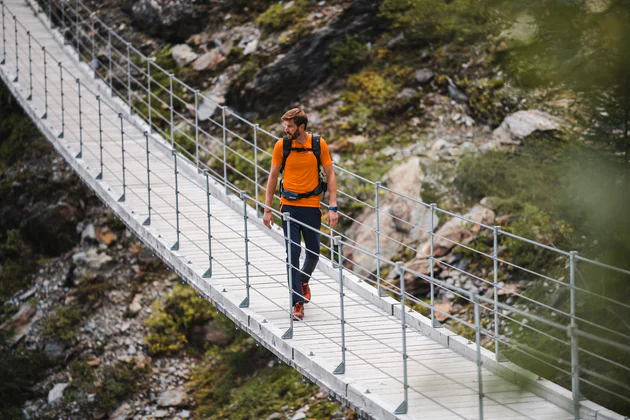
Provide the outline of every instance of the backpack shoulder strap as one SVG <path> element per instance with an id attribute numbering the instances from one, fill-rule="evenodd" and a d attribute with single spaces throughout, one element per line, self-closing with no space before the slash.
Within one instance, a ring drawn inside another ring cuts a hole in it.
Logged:
<path id="1" fill-rule="evenodd" d="M 285 135 L 283 138 L 283 159 L 282 164 L 280 170 L 281 175 L 284 171 L 287 159 L 291 151 L 292 141 L 288 136 L 289 135 Z"/>
<path id="2" fill-rule="evenodd" d="M 319 134 L 313 133 L 312 136 L 312 150 L 314 155 L 316 156 L 318 165 L 318 169 L 319 171 L 319 166 L 321 166 L 321 158 L 320 160 L 321 150 L 320 141 L 321 137 Z"/>

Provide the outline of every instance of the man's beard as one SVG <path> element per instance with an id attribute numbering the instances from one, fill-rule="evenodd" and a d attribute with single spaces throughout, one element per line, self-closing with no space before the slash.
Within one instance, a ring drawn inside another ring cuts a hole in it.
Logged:
<path id="1" fill-rule="evenodd" d="M 300 128 L 296 129 L 295 133 L 291 135 L 292 140 L 298 140 L 296 139 L 300 136 L 300 132 L 299 129 Z"/>

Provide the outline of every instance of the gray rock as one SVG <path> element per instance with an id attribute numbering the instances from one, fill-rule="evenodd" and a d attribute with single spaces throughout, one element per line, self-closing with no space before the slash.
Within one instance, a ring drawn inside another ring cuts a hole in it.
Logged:
<path id="1" fill-rule="evenodd" d="M 275 412 L 268 416 L 266 420 L 272 420 L 277 419 L 281 417 L 281 414 L 277 412 Z"/>
<path id="2" fill-rule="evenodd" d="M 185 419 L 189 418 L 191 414 L 190 411 L 186 410 L 184 410 L 178 415 L 182 418 Z"/>
<path id="3" fill-rule="evenodd" d="M 44 347 L 44 351 L 49 357 L 53 358 L 57 358 L 62 356 L 65 350 L 65 345 L 54 341 L 52 342 L 47 342 L 45 346 Z"/>
<path id="4" fill-rule="evenodd" d="M 87 241 L 96 241 L 96 234 L 94 225 L 90 223 L 85 227 L 81 233 L 81 242 L 83 243 Z"/>
<path id="5" fill-rule="evenodd" d="M 494 197 L 490 196 L 491 197 L 484 197 L 480 202 L 480 204 L 484 207 L 485 207 L 494 211 L 496 211 L 502 200 L 498 197 Z"/>
<path id="6" fill-rule="evenodd" d="M 175 389 L 171 389 L 164 392 L 159 397 L 157 402 L 158 406 L 166 407 L 181 406 L 187 405 L 187 395 L 184 391 Z"/>
<path id="7" fill-rule="evenodd" d="M 211 70 L 215 68 L 218 64 L 225 60 L 225 56 L 222 55 L 219 48 L 217 47 L 202 55 L 194 61 L 193 66 L 194 70 L 198 71 Z"/>
<path id="8" fill-rule="evenodd" d="M 254 53 L 256 50 L 258 46 L 258 39 L 254 39 L 247 44 L 243 52 L 243 55 L 246 56 Z"/>
<path id="9" fill-rule="evenodd" d="M 53 404 L 60 400 L 62 398 L 64 390 L 71 384 L 67 383 L 59 383 L 54 386 L 50 391 L 48 395 L 48 402 L 49 404 Z"/>
<path id="10" fill-rule="evenodd" d="M 137 0 L 133 2 L 127 2 L 133 4 L 130 8 L 130 13 L 135 24 L 148 34 L 165 40 L 174 43 L 182 42 L 192 35 L 201 31 L 207 23 L 202 14 L 202 6 L 191 2 L 165 2 L 153 0 Z M 128 4 L 121 7 L 129 8 Z"/>
<path id="11" fill-rule="evenodd" d="M 163 418 L 169 416 L 169 412 L 167 410 L 159 409 L 160 410 L 156 410 L 153 414 L 153 417 L 158 418 Z"/>
<path id="12" fill-rule="evenodd" d="M 197 59 L 200 56 L 194 52 L 191 47 L 185 44 L 181 44 L 174 47 L 172 51 L 172 55 L 178 66 L 183 67 L 189 64 Z"/>
<path id="13" fill-rule="evenodd" d="M 133 409 L 131 407 L 128 403 L 123 403 L 110 415 L 110 419 L 113 420 L 125 420 L 133 413 Z"/>
<path id="14" fill-rule="evenodd" d="M 130 345 L 127 351 L 127 354 L 132 356 L 137 354 L 137 348 L 136 350 L 135 346 L 131 345 L 131 347 Z"/>
<path id="15" fill-rule="evenodd" d="M 559 130 L 562 125 L 561 120 L 544 112 L 536 110 L 525 110 L 519 111 L 507 117 L 497 129 L 495 129 L 492 135 L 492 140 L 484 144 L 481 148 L 483 150 L 494 150 L 521 144 L 522 139 L 537 131 L 548 131 Z"/>
<path id="16" fill-rule="evenodd" d="M 468 104 L 469 100 L 468 96 L 461 90 L 456 86 L 450 82 L 448 86 L 447 87 L 449 97 L 455 101 L 459 103 L 466 104 Z"/>
<path id="17" fill-rule="evenodd" d="M 404 88 L 397 96 L 398 99 L 406 100 L 412 97 L 416 94 L 418 93 L 416 89 L 410 88 Z"/>
<path id="18" fill-rule="evenodd" d="M 416 71 L 414 76 L 417 83 L 421 84 L 422 85 L 429 83 L 435 77 L 434 73 L 426 69 L 421 69 Z"/>

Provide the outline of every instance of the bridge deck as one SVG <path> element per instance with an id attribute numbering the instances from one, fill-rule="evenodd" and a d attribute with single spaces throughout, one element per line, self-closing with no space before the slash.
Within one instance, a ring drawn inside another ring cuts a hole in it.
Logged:
<path id="1" fill-rule="evenodd" d="M 0 67 L 3 79 L 19 92 L 20 98 L 36 121 L 44 114 L 43 50 L 34 41 L 46 46 L 48 58 L 47 83 L 49 108 L 47 120 L 38 120 L 50 141 L 72 152 L 64 157 L 73 156 L 79 151 L 79 102 L 75 76 L 82 80 L 83 157 L 69 162 L 76 168 L 83 168 L 81 174 L 90 185 L 99 185 L 111 194 L 105 199 L 111 207 L 125 213 L 123 219 L 143 221 L 147 218 L 147 178 L 145 138 L 142 129 L 131 124 L 125 114 L 124 130 L 126 201 L 116 205 L 116 198 L 123 194 L 123 178 L 120 119 L 117 112 L 105 104 L 115 105 L 104 84 L 88 74 L 86 65 L 79 63 L 69 47 L 63 47 L 48 26 L 45 16 L 37 16 L 23 0 L 8 0 L 6 22 L 6 63 Z M 407 329 L 409 392 L 409 414 L 394 416 L 393 411 L 403 401 L 402 336 L 400 320 L 364 299 L 351 290 L 346 290 L 345 302 L 347 359 L 344 374 L 336 376 L 338 380 L 357 389 L 362 397 L 348 400 L 354 407 L 375 417 L 411 419 L 477 419 L 479 415 L 477 368 L 475 363 L 412 328 Z M 245 311 L 252 317 L 263 319 L 277 332 L 289 328 L 287 278 L 284 266 L 285 251 L 276 231 L 270 232 L 254 220 L 249 223 L 249 247 L 251 290 L 251 305 Z M 294 324 L 293 339 L 284 341 L 288 346 L 311 356 L 321 368 L 329 372 L 340 363 L 339 281 L 317 269 L 312 282 L 313 302 L 306 307 L 306 320 Z M 244 217 L 227 201 L 235 199 L 215 194 L 211 197 L 213 273 L 210 282 L 231 302 L 239 303 L 245 298 Z M 181 237 L 179 251 L 172 251 L 172 257 L 188 263 L 199 280 L 208 267 L 207 211 L 205 185 L 192 171 L 181 170 L 178 176 Z M 570 419 L 573 415 L 551 403 L 484 369 L 484 419 Z M 152 218 L 143 234 L 171 244 L 176 242 L 175 178 L 172 155 L 159 145 L 161 140 L 150 139 L 150 150 Z M 16 35 L 9 11 L 17 16 L 17 21 L 31 32 L 33 45 L 31 52 L 33 80 L 33 100 L 26 101 L 29 91 L 29 58 L 27 33 L 18 27 L 19 81 L 12 82 L 16 75 Z M 95 95 L 99 91 L 102 96 L 103 181 L 93 180 L 100 171 L 98 102 Z M 55 140 L 61 129 L 61 82 L 57 60 L 61 60 L 68 71 L 64 70 L 63 97 L 65 112 L 64 138 Z M 275 343 L 262 343 L 272 349 L 276 347 Z M 217 183 L 212 180 L 212 189 L 218 189 Z M 187 165 L 181 160 L 177 163 L 183 168 Z M 303 371 L 309 367 L 294 365 Z"/>

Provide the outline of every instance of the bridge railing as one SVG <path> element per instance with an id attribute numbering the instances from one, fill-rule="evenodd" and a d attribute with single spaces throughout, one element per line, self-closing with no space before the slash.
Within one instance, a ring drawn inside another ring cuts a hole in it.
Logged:
<path id="1" fill-rule="evenodd" d="M 375 286 L 381 295 L 388 294 L 406 305 L 427 311 L 433 326 L 440 328 L 437 318 L 453 320 L 451 328 L 474 339 L 479 354 L 482 346 L 492 346 L 499 361 L 506 351 L 512 358 L 552 369 L 551 379 L 562 384 L 571 382 L 575 414 L 579 416 L 581 389 L 596 390 L 612 400 L 617 408 L 630 403 L 630 388 L 623 379 L 630 370 L 627 359 L 630 340 L 626 323 L 629 306 L 604 289 L 613 272 L 627 282 L 630 272 L 534 241 L 439 208 L 352 173 L 335 164 L 341 183 L 346 179 L 356 195 L 340 189 L 340 201 L 354 202 L 359 210 L 341 213 L 342 223 L 352 222 L 365 228 L 364 236 L 353 238 L 336 230 L 324 229 L 322 243 L 332 263 L 336 263 L 342 280 L 348 270 L 362 281 Z M 173 149 L 173 162 L 161 162 L 174 169 L 176 183 L 171 186 L 177 197 L 188 198 L 177 188 L 177 162 L 186 159 L 204 173 L 208 184 L 210 177 L 224 185 L 226 191 L 241 195 L 246 209 L 249 202 L 257 211 L 266 207 L 263 199 L 270 158 L 269 148 L 278 138 L 180 81 L 120 37 L 81 2 L 69 3 L 39 2 L 42 11 L 60 30 L 65 40 L 122 101 L 151 128 L 145 134 L 146 163 L 139 157 L 125 152 L 124 141 L 138 141 L 124 137 L 124 125 L 134 123 L 94 92 L 82 85 L 80 75 L 75 75 L 35 39 L 2 2 L 2 65 L 14 67 L 14 82 L 23 83 L 28 74 L 29 101 L 41 101 L 44 111 L 41 116 L 58 127 L 60 137 L 77 143 L 80 157 L 87 152 L 101 163 L 94 177 L 112 176 L 122 185 L 121 202 L 129 190 L 147 206 L 147 225 L 154 216 L 162 218 L 180 239 L 179 217 L 186 217 L 165 198 L 150 190 L 151 181 L 172 184 L 149 170 L 149 138 L 155 134 L 170 142 Z M 562 270 L 546 275 L 522 266 L 507 255 L 502 256 L 502 241 L 511 241 L 561 261 Z M 488 235 L 493 253 L 477 249 L 464 239 L 457 240 L 439 235 L 434 228 L 439 217 L 459 220 L 464 227 Z M 475 273 L 467 272 L 462 264 L 439 255 L 438 247 L 459 246 L 489 264 Z M 508 271 L 512 277 L 538 278 L 549 291 L 546 296 L 529 296 L 502 282 Z M 147 169 L 147 179 L 132 179 L 148 187 L 146 198 L 127 188 L 126 175 L 136 176 L 125 170 L 125 158 L 134 159 Z M 429 264 L 428 270 L 393 262 L 382 255 L 381 249 L 392 244 L 403 250 L 402 254 L 418 256 Z M 195 225 L 208 236 L 208 276 L 212 275 L 212 245 L 232 249 L 211 235 L 211 224 L 222 222 L 213 215 L 207 201 L 208 227 Z M 474 321 L 434 300 L 441 293 L 453 294 L 459 308 L 471 303 L 474 307 Z M 617 321 L 605 326 L 590 319 L 587 305 L 608 306 Z M 340 288 L 340 339 L 341 361 L 336 373 L 345 370 L 345 328 L 353 326 L 344 319 L 342 281 Z M 247 253 L 243 256 L 235 252 L 244 262 L 246 275 L 233 274 L 245 283 L 248 305 L 250 290 L 257 291 L 247 271 L 252 266 L 266 276 L 261 267 L 250 264 Z M 449 278 L 445 282 L 435 277 L 436 266 L 475 281 L 482 287 Z M 428 303 L 405 290 L 406 283 L 416 287 L 420 284 L 431 288 Z M 81 109 L 81 105 L 94 107 L 93 102 L 80 100 L 87 94 L 95 95 L 98 120 L 92 119 Z M 416 248 L 405 242 L 405 236 L 413 234 L 427 238 L 428 248 Z M 400 350 L 404 366 L 410 358 L 405 353 L 405 313 L 401 310 L 403 339 Z M 66 111 L 64 100 L 70 94 L 79 98 L 79 108 Z M 248 216 L 245 210 L 245 230 L 243 234 L 227 226 L 244 239 L 244 246 L 258 246 L 254 241 L 247 241 Z M 602 281 L 602 292 L 592 291 L 592 283 L 582 278 L 583 274 Z M 220 110 L 220 118 L 210 114 L 201 122 L 204 104 Z M 109 155 L 102 142 L 121 146 L 121 156 Z M 120 139 L 111 138 L 103 128 L 107 124 L 120 128 Z M 423 211 L 429 223 L 412 222 L 408 215 Z M 381 228 L 386 224 L 394 224 L 404 235 L 386 234 Z M 168 212 L 159 212 L 150 202 L 156 199 L 171 207 Z M 404 401 L 399 411 L 406 407 L 408 381 L 404 378 L 396 378 L 403 385 Z M 95 150 L 83 146 L 87 137 L 101 145 Z M 272 209 L 278 220 L 301 223 Z M 361 245 L 369 237 L 376 239 L 374 250 Z M 121 166 L 109 168 L 103 153 Z M 66 129 L 67 121 L 79 126 L 78 133 Z M 61 81 L 59 88 L 51 85 L 50 77 Z M 9 29 L 13 34 L 13 44 L 7 42 Z M 291 320 L 291 307 L 282 307 Z M 480 408 L 484 397 L 480 388 Z M 373 191 L 371 198 L 365 191 Z"/>

